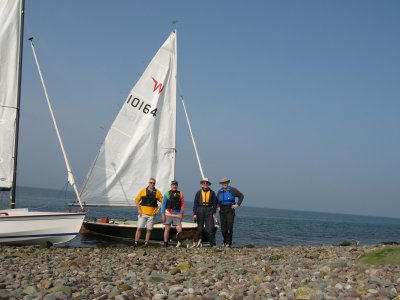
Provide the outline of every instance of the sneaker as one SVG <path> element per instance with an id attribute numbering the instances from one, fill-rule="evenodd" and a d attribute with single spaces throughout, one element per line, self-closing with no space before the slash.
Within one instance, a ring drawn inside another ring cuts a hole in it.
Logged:
<path id="1" fill-rule="evenodd" d="M 146 241 L 143 246 L 143 248 L 147 248 L 148 246 L 148 242 Z"/>
<path id="2" fill-rule="evenodd" d="M 134 246 L 132 247 L 137 248 L 138 246 L 138 242 L 136 240 L 134 243 Z"/>
<path id="3" fill-rule="evenodd" d="M 165 243 L 164 241 L 164 247 L 168 247 L 169 245 L 167 240 Z"/>

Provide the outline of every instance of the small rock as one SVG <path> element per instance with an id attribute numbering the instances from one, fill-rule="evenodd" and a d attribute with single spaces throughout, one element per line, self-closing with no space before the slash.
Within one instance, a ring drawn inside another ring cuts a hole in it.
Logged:
<path id="1" fill-rule="evenodd" d="M 179 285 L 175 285 L 177 286 L 171 286 L 169 289 L 169 295 L 172 295 L 178 292 L 180 292 L 184 290 L 184 287 Z"/>
<path id="2" fill-rule="evenodd" d="M 23 290 L 23 292 L 24 294 L 31 295 L 37 294 L 38 291 L 36 287 L 34 286 L 29 286 L 27 287 Z"/>
<path id="3" fill-rule="evenodd" d="M 186 261 L 181 263 L 176 267 L 182 271 L 190 269 L 192 267 L 193 267 L 192 263 L 188 261 Z"/>
<path id="4" fill-rule="evenodd" d="M 171 275 L 175 275 L 179 273 L 181 273 L 181 269 L 177 268 L 175 268 L 171 270 L 170 273 Z"/>
<path id="5" fill-rule="evenodd" d="M 152 298 L 152 300 L 160 300 L 167 299 L 168 297 L 168 295 L 162 294 L 155 294 Z"/>

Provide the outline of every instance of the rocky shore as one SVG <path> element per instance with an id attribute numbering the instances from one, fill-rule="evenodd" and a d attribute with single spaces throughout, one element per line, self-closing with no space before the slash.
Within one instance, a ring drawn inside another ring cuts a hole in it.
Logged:
<path id="1" fill-rule="evenodd" d="M 400 269 L 398 265 L 373 265 L 361 264 L 357 260 L 363 253 L 389 246 L 313 246 L 214 248 L 207 247 L 192 249 L 169 247 L 165 248 L 154 245 L 147 248 L 116 247 L 98 248 L 67 248 L 11 247 L 0 247 L 0 299 L 178 299 L 396 299 L 400 299 Z"/>

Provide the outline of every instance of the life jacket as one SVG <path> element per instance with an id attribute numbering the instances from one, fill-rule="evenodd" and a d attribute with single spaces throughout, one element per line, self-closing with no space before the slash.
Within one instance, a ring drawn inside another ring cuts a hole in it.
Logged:
<path id="1" fill-rule="evenodd" d="M 174 191 L 169 191 L 169 198 L 167 201 L 166 205 L 166 209 L 179 210 L 181 209 L 181 195 L 180 191 L 172 192 Z"/>
<path id="2" fill-rule="evenodd" d="M 140 205 L 142 206 L 157 207 L 158 207 L 156 195 L 157 190 L 155 189 L 151 191 L 147 188 L 146 189 L 146 196 L 142 196 L 140 201 Z"/>
<path id="3" fill-rule="evenodd" d="M 224 206 L 225 205 L 234 205 L 236 204 L 235 197 L 231 192 L 232 189 L 233 188 L 229 187 L 225 190 L 222 188 L 221 187 L 220 192 L 218 198 L 220 205 Z"/>
<path id="4" fill-rule="evenodd" d="M 201 190 L 200 193 L 201 193 L 200 197 L 201 195 L 201 205 L 206 206 L 211 206 L 210 200 L 211 196 L 211 191 L 209 190 L 205 192 L 206 191 Z M 208 194 L 208 198 L 207 196 Z"/>

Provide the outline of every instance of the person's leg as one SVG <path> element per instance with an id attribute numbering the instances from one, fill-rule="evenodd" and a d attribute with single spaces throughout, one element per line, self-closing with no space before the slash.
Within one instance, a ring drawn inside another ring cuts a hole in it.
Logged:
<path id="1" fill-rule="evenodd" d="M 164 223 L 165 227 L 164 234 L 164 246 L 167 247 L 168 247 L 170 231 L 170 227 L 172 223 L 172 217 L 167 215 Z"/>
<path id="2" fill-rule="evenodd" d="M 227 220 L 226 237 L 227 243 L 230 247 L 232 244 L 233 232 L 233 228 L 235 213 L 234 209 L 232 209 L 230 208 L 227 214 Z"/>
<path id="3" fill-rule="evenodd" d="M 146 227 L 147 229 L 145 239 L 145 244 L 147 244 L 150 238 L 152 229 L 153 229 L 154 220 L 154 216 L 151 216 L 147 217 Z"/>
<path id="4" fill-rule="evenodd" d="M 141 235 L 141 229 L 146 227 L 145 226 L 146 218 L 143 216 L 138 216 L 137 229 L 136 228 L 135 241 L 135 243 L 136 245 L 139 240 Z"/>
<path id="5" fill-rule="evenodd" d="M 151 234 L 151 230 L 149 229 L 147 229 L 145 239 L 145 243 L 147 244 L 150 238 Z"/>
<path id="6" fill-rule="evenodd" d="M 177 233 L 181 232 L 182 230 L 181 219 L 180 221 L 179 217 L 174 217 L 173 224 L 176 228 Z"/>
<path id="7" fill-rule="evenodd" d="M 135 237 L 135 243 L 137 243 L 139 241 L 141 233 L 141 228 L 139 227 L 137 227 Z"/>
<path id="8" fill-rule="evenodd" d="M 226 209 L 225 207 L 221 207 L 220 212 L 221 230 L 221 232 L 223 236 L 223 243 L 226 244 L 227 244 L 226 236 L 227 234 L 227 218 Z"/>
<path id="9" fill-rule="evenodd" d="M 200 237 L 202 237 L 204 230 L 204 224 L 205 218 L 204 211 L 204 207 L 198 207 L 197 214 L 197 222 L 198 226 L 197 229 L 200 233 Z"/>
<path id="10" fill-rule="evenodd" d="M 165 225 L 164 236 L 164 246 L 168 247 L 166 246 L 168 246 L 168 242 L 169 236 L 170 225 Z"/>
<path id="11" fill-rule="evenodd" d="M 210 243 L 210 246 L 215 246 L 214 226 L 214 222 L 212 209 L 211 208 L 207 208 L 207 212 L 205 218 L 205 230 L 207 234 L 208 239 Z"/>

